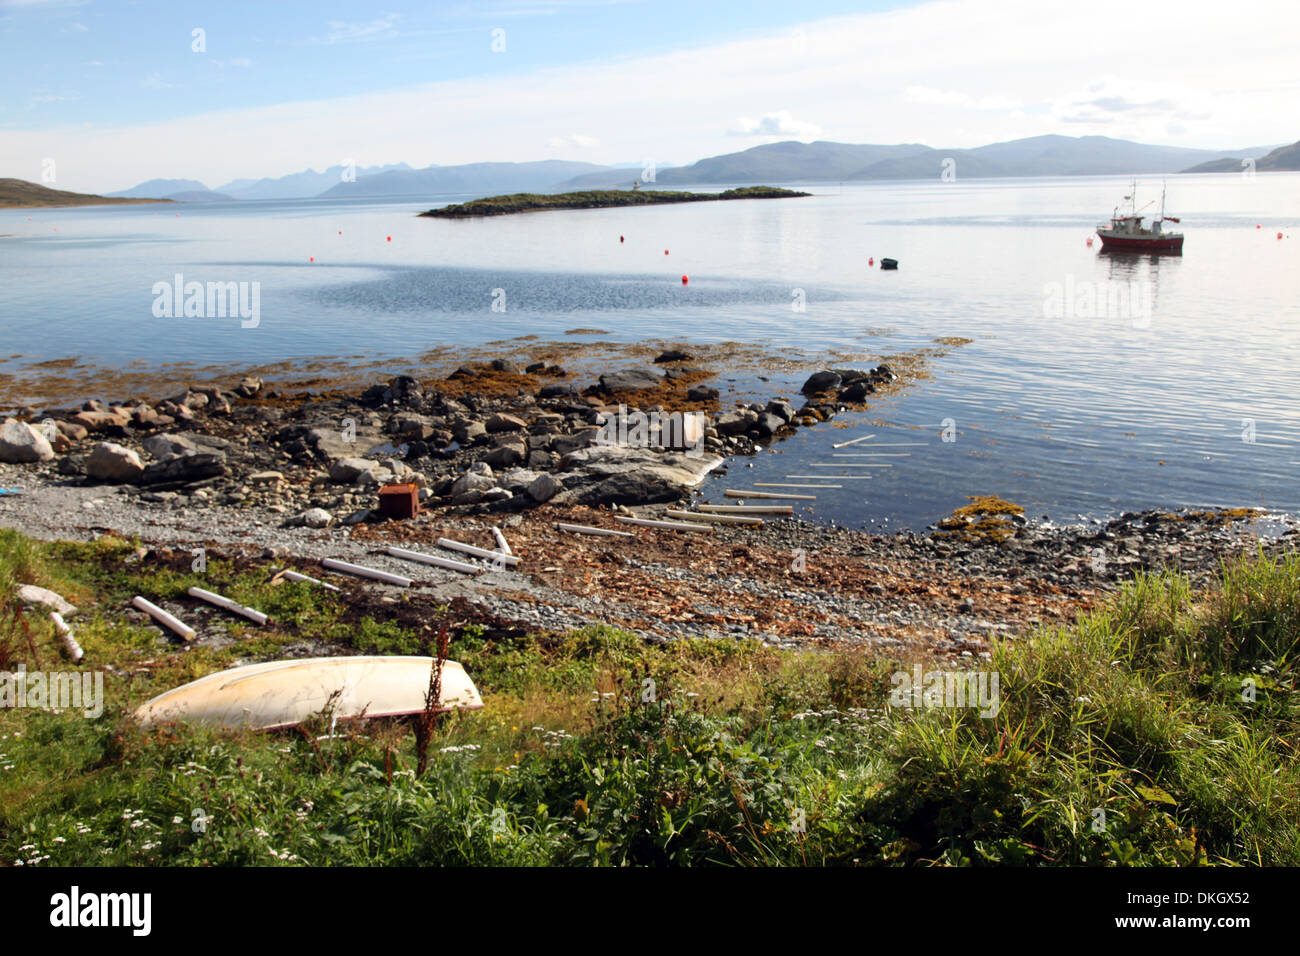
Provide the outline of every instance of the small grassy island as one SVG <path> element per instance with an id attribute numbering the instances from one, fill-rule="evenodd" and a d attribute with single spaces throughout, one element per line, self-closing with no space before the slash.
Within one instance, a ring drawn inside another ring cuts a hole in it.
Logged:
<path id="1" fill-rule="evenodd" d="M 420 214 L 425 217 L 456 218 L 502 215 L 547 209 L 577 209 L 725 200 L 807 197 L 809 193 L 768 186 L 754 186 L 726 190 L 720 193 L 698 193 L 658 190 L 594 190 L 552 194 L 521 193 L 491 197 L 429 210 Z"/>

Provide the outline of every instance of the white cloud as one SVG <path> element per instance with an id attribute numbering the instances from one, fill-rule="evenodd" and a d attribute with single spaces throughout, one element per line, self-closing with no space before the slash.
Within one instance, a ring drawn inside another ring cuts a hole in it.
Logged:
<path id="1" fill-rule="evenodd" d="M 578 134 L 573 134 L 568 136 L 558 137 L 550 137 L 547 142 L 549 147 L 556 149 L 567 149 L 571 148 L 584 149 L 591 149 L 600 146 L 600 141 L 596 138 L 588 135 Z"/>
<path id="2" fill-rule="evenodd" d="M 817 124 L 795 120 L 787 110 L 766 113 L 759 119 L 740 117 L 728 131 L 729 135 L 744 136 L 780 137 L 811 140 L 820 135 L 822 129 Z"/>

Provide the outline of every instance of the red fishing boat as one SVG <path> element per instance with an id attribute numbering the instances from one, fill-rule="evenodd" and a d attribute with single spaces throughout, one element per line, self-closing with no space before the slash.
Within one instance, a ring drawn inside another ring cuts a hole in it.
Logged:
<path id="1" fill-rule="evenodd" d="M 1108 225 L 1097 226 L 1097 233 L 1102 243 L 1102 251 L 1145 252 L 1160 252 L 1181 253 L 1184 237 L 1181 232 L 1165 232 L 1162 225 L 1166 222 L 1180 223 L 1179 218 L 1165 216 L 1163 187 L 1160 215 L 1150 217 L 1153 223 L 1148 227 L 1143 226 L 1144 215 L 1140 215 L 1136 203 L 1136 182 L 1131 185 L 1130 194 L 1123 198 L 1129 203 L 1128 215 L 1122 215 L 1117 205 Z"/>

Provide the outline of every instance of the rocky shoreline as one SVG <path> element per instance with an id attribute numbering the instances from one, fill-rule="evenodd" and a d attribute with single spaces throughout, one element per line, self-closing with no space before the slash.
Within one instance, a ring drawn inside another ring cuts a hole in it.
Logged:
<path id="1" fill-rule="evenodd" d="M 907 384 L 890 366 L 818 370 L 804 382 L 800 406 L 781 398 L 724 408 L 706 370 L 682 350 L 668 350 L 650 365 L 607 372 L 586 385 L 555 365 L 497 360 L 460 367 L 444 378 L 422 381 L 404 374 L 355 394 L 284 395 L 253 377 L 229 387 L 195 387 L 162 401 L 25 411 L 0 426 L 0 487 L 19 486 L 21 494 L 0 496 L 0 524 L 40 537 L 84 538 L 106 533 L 140 538 L 162 555 L 198 547 L 319 575 L 319 559 L 336 556 L 416 579 L 403 604 L 453 603 L 494 626 L 560 630 L 600 620 L 662 641 L 684 636 L 755 637 L 781 645 L 849 641 L 895 655 L 957 657 L 986 654 L 988 639 L 1051 621 L 1065 621 L 1140 568 L 1173 568 L 1204 578 L 1235 552 L 1291 550 L 1296 522 L 1280 517 L 1265 538 L 1251 511 L 1123 515 L 1100 527 L 1037 526 L 1016 513 L 945 523 L 937 533 L 883 535 L 786 518 L 755 527 L 716 524 L 706 535 L 618 525 L 618 515 L 660 517 L 665 505 L 697 503 L 703 479 L 732 456 L 745 455 Z M 400 561 L 385 552 L 390 545 L 434 552 L 441 535 L 495 549 L 493 525 L 503 529 L 521 563 L 514 570 L 488 564 L 475 576 Z M 379 489 L 395 482 L 412 485 L 422 514 L 406 521 L 387 518 L 378 510 Z M 357 602 L 396 601 L 389 586 L 339 579 Z M 557 521 L 636 533 L 630 536 L 578 536 L 556 530 Z"/>

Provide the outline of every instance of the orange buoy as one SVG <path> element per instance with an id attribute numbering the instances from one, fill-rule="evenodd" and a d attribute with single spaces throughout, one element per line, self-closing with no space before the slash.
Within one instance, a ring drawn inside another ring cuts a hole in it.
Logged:
<path id="1" fill-rule="evenodd" d="M 1093 246 L 1093 241 L 1094 243 L 1093 237 L 1089 236 L 1086 240 L 1086 245 L 1089 247 Z"/>
<path id="2" fill-rule="evenodd" d="M 682 285 L 687 285 L 689 281 L 689 277 L 686 275 L 682 275 L 681 279 Z"/>

